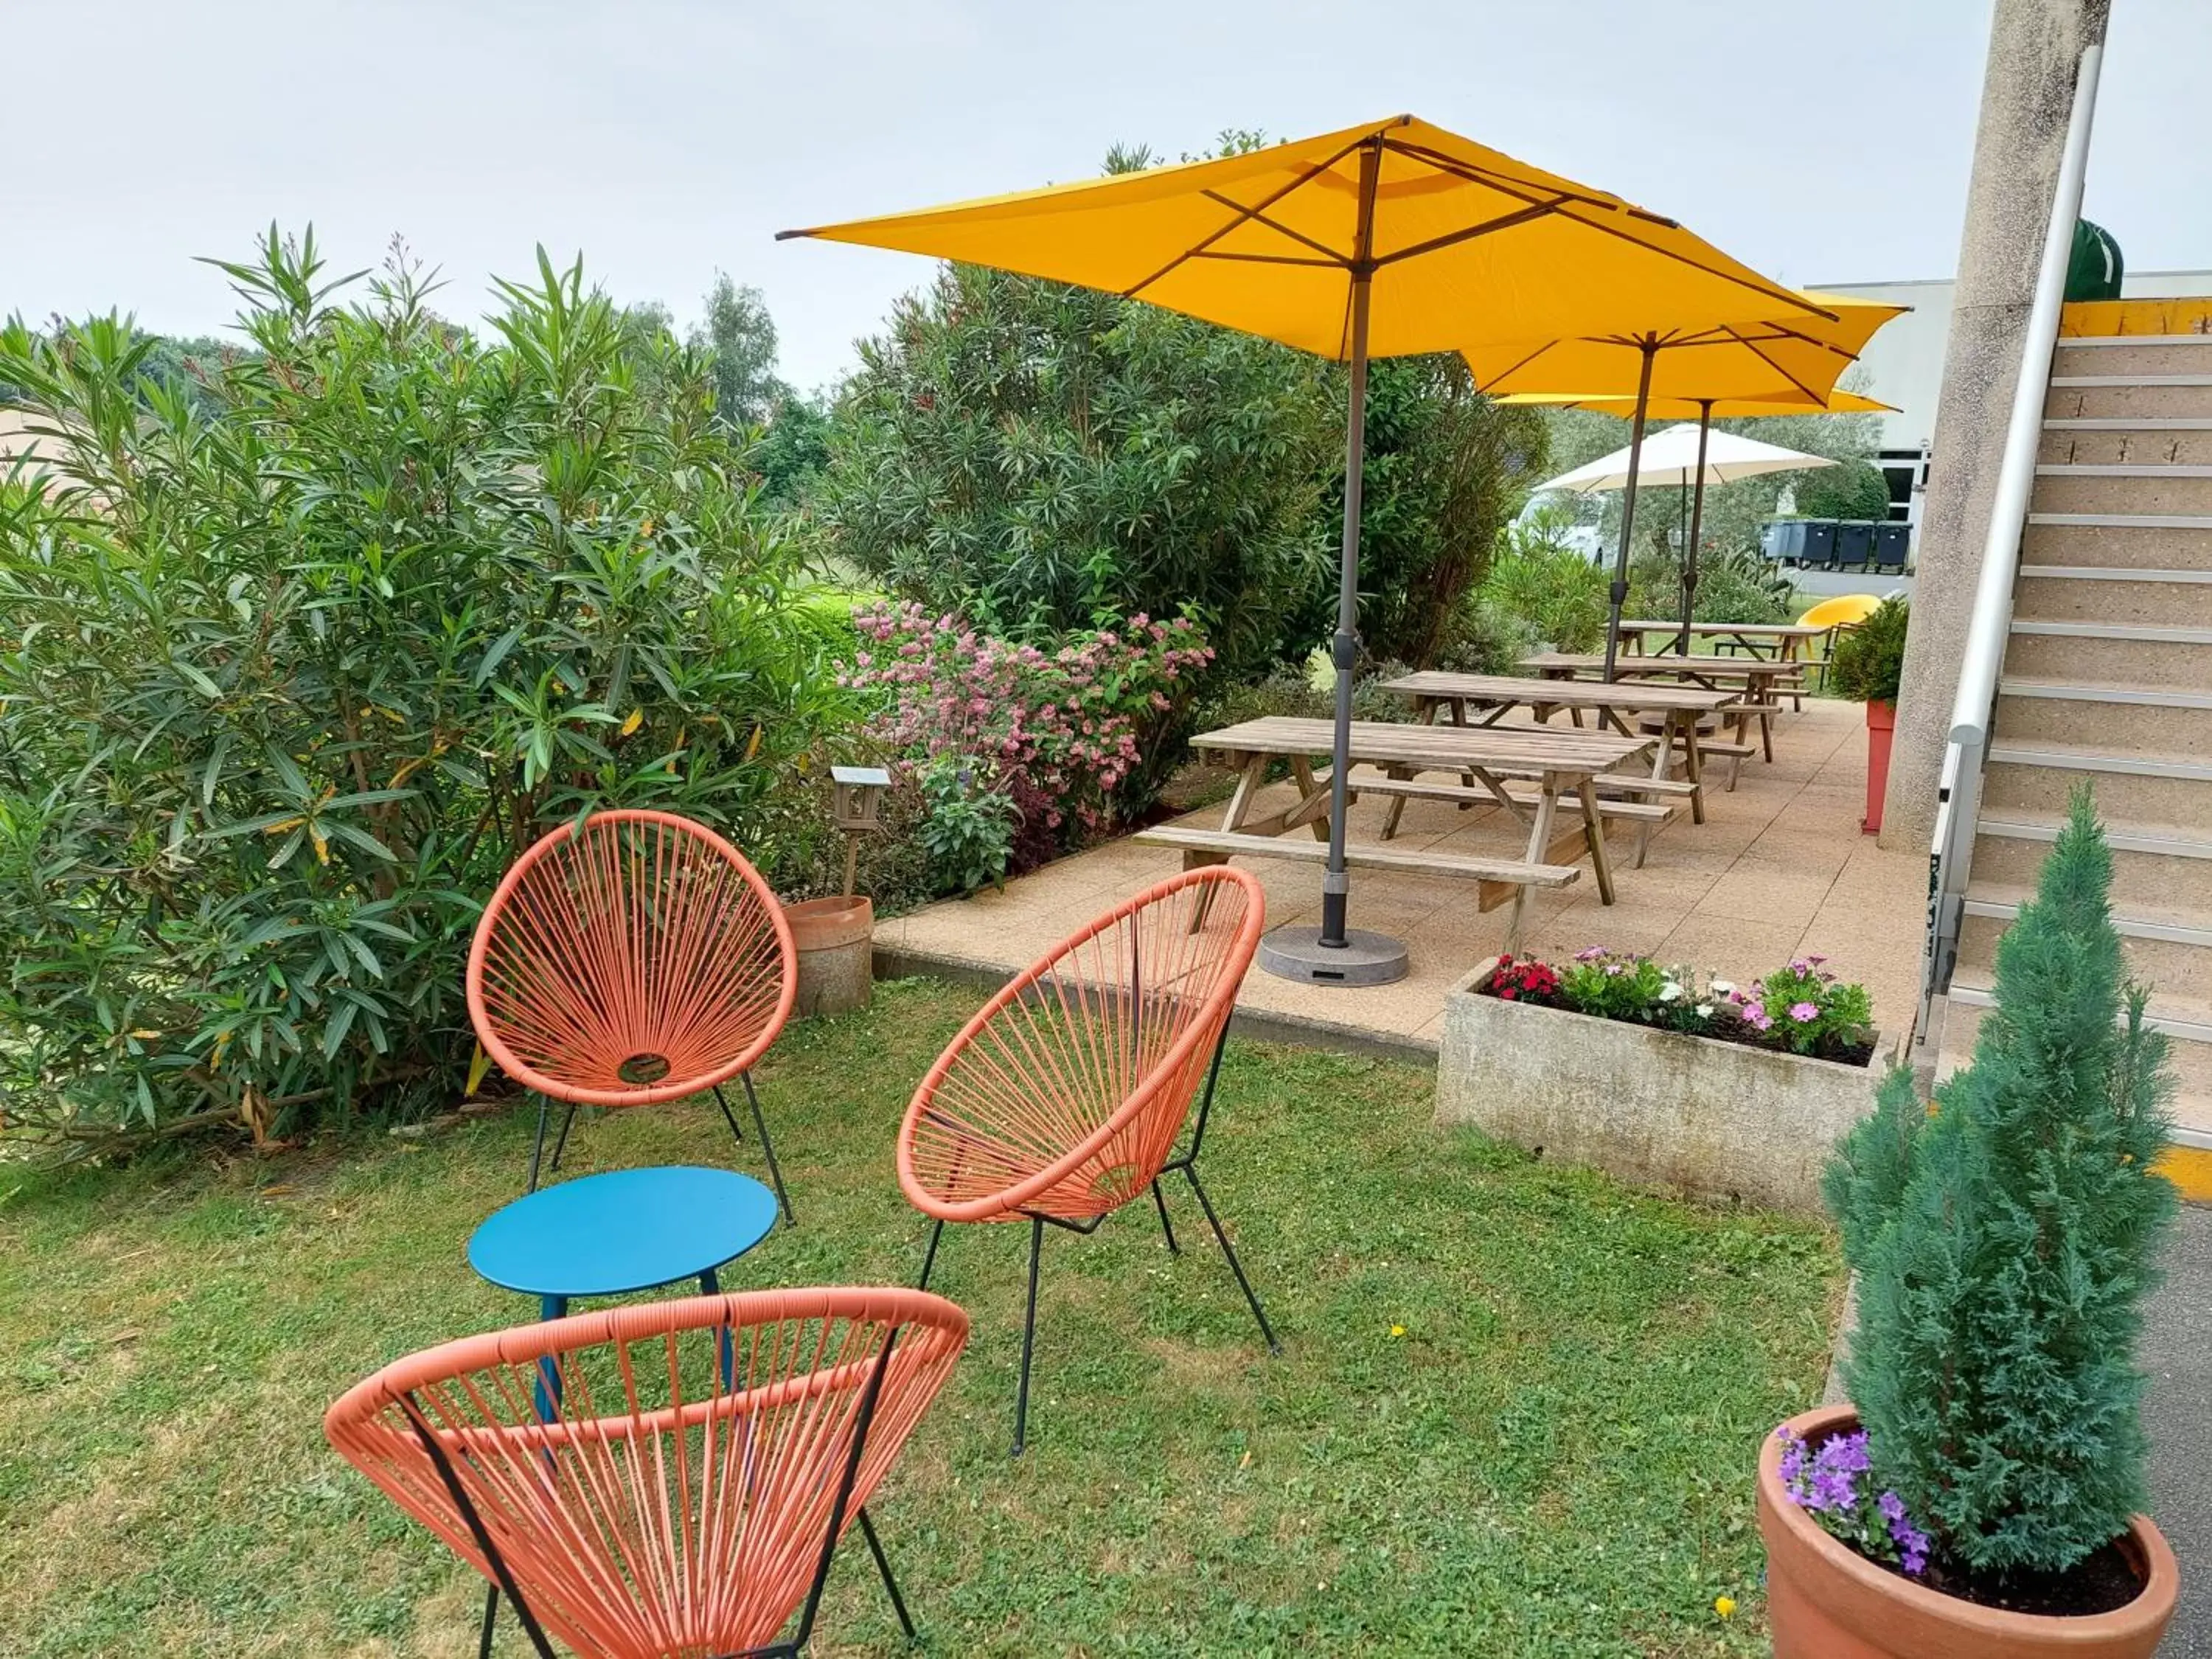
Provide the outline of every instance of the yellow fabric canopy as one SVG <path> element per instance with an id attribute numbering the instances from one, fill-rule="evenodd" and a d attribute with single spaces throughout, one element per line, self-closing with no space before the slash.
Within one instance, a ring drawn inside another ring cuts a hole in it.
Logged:
<path id="1" fill-rule="evenodd" d="M 1546 400 L 1580 402 L 1614 395 L 1634 401 L 1646 345 L 1654 345 L 1650 414 L 1662 414 L 1662 404 L 1694 404 L 1700 400 L 1802 399 L 1836 410 L 1827 400 L 1839 374 L 1858 356 L 1876 330 L 1907 307 L 1819 293 L 1805 293 L 1802 301 L 1832 314 L 1833 320 L 1801 310 L 1775 319 L 1679 330 L 1642 326 L 1631 331 L 1594 331 L 1523 343 L 1469 344 L 1462 352 L 1479 387 L 1501 399 L 1517 393 L 1546 393 Z M 1717 414 L 1749 414 L 1749 410 L 1725 410 Z"/>
<path id="2" fill-rule="evenodd" d="M 1406 115 L 1243 155 L 786 233 L 923 253 L 1119 293 L 1343 362 L 1353 356 L 1352 295 L 1357 270 L 1371 268 L 1368 356 L 1396 356 L 1493 342 L 1538 342 L 1626 330 L 1685 332 L 1783 315 L 1826 322 L 1834 307 L 1771 282 L 1670 220 Z M 1375 168 L 1370 222 L 1364 213 L 1365 168 Z"/>
<path id="3" fill-rule="evenodd" d="M 1647 407 L 1648 418 L 1673 421 L 1698 420 L 1708 415 L 1714 420 L 1766 416 L 1790 416 L 1862 412 L 1880 413 L 1896 412 L 1893 405 L 1853 392 L 1834 389 L 1823 400 L 1796 397 L 1696 398 L 1652 397 Z M 1592 395 L 1569 393 L 1520 392 L 1503 395 L 1496 400 L 1506 405 L 1570 406 L 1629 419 L 1634 412 L 1636 399 L 1632 393 Z"/>

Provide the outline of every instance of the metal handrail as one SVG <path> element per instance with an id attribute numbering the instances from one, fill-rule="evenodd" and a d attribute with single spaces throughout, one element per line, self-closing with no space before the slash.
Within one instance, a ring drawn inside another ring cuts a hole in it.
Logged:
<path id="1" fill-rule="evenodd" d="M 2101 44 L 2092 44 L 2082 53 L 2029 317 L 1955 696 L 1939 788 L 1938 808 L 1930 858 L 1930 915 L 1923 957 L 1920 1014 L 1924 1030 L 1932 997 L 1949 991 L 1978 817 L 1982 770 L 1985 760 L 2000 672 L 2013 623 L 2014 592 L 2036 465 L 2075 224 L 2080 212 L 2102 55 Z"/>

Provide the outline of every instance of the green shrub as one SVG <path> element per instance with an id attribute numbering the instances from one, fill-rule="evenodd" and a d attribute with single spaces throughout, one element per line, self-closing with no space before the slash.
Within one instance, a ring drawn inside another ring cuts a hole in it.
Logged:
<path id="1" fill-rule="evenodd" d="M 1830 688 L 1838 695 L 1854 701 L 1894 703 L 1899 690 L 1910 617 L 1909 602 L 1900 597 L 1885 600 L 1864 622 L 1840 632 L 1834 645 L 1829 674 Z"/>
<path id="2" fill-rule="evenodd" d="M 1001 884 L 1007 872 L 1018 816 L 1014 804 L 1002 787 L 996 787 L 979 763 L 949 752 L 935 756 L 921 769 L 919 781 L 925 808 L 917 832 L 939 890 L 963 895 L 985 886 Z"/>
<path id="3" fill-rule="evenodd" d="M 1708 544 L 1700 552 L 1692 620 L 1702 623 L 1771 623 L 1789 620 L 1792 590 L 1789 577 L 1754 548 L 1724 549 Z M 1632 562 L 1628 613 L 1639 618 L 1672 619 L 1680 617 L 1682 562 L 1679 550 L 1665 544 L 1644 549 Z"/>
<path id="4" fill-rule="evenodd" d="M 809 497 L 834 554 L 933 614 L 957 614 L 993 635 L 1042 646 L 1131 615 L 1196 614 L 1230 678 L 1253 672 L 1310 641 L 1292 636 L 1310 594 L 1333 579 L 1335 545 L 1317 510 L 1343 432 L 1320 359 L 1117 296 L 975 267 L 945 267 L 927 291 L 899 301 L 883 335 L 860 343 L 860 364 L 834 409 L 824 465 Z"/>
<path id="5" fill-rule="evenodd" d="M 2175 1192 L 2153 1166 L 2167 1138 L 2166 1040 L 2146 1024 L 2146 993 L 2124 982 L 2120 943 L 2110 917 L 2111 855 L 2085 787 L 2040 873 L 2036 894 L 1997 945 L 1995 1007 L 1978 1030 L 1972 1065 L 1939 1090 L 1936 1115 L 1917 1121 L 1894 1077 L 1885 1086 L 1881 1109 L 1846 1138 L 1826 1182 L 1849 1258 L 1862 1277 L 1859 1319 L 1844 1379 L 1866 1430 L 1875 1486 L 1892 1487 L 1936 1543 L 1935 1561 L 1985 1574 L 2063 1571 L 2119 1535 L 2144 1501 L 2145 1439 L 2137 1409 L 2145 1385 L 2134 1353 Z"/>
<path id="6" fill-rule="evenodd" d="M 1881 469 L 1863 459 L 1846 459 L 1835 465 L 1790 475 L 1796 515 L 1810 519 L 1887 521 L 1890 506 L 1888 486 Z"/>
<path id="7" fill-rule="evenodd" d="M 1562 651 L 1589 651 L 1603 641 L 1608 608 L 1608 579 L 1604 569 L 1563 538 L 1568 521 L 1561 514 L 1540 513 L 1530 524 L 1510 526 L 1501 537 L 1499 550 L 1476 592 L 1474 604 L 1507 624 L 1528 629 L 1536 641 Z"/>
<path id="8" fill-rule="evenodd" d="M 145 340 L 113 317 L 36 337 L 18 323 L 0 332 L 0 369 L 64 435 L 66 485 L 49 495 L 35 478 L 0 483 L 0 1108 L 11 1134 L 94 1151 L 216 1122 L 279 1133 L 360 1108 L 413 1111 L 454 1097 L 473 1050 L 459 983 L 481 899 L 519 850 L 553 824 L 604 805 L 667 806 L 728 830 L 769 869 L 811 860 L 826 830 L 811 794 L 782 787 L 844 707 L 826 657 L 839 622 L 794 602 L 798 553 L 751 505 L 737 457 L 714 419 L 708 359 L 658 335 L 655 396 L 641 395 L 619 313 L 572 268 L 501 287 L 503 308 L 483 342 L 434 317 L 413 270 L 398 265 L 347 307 L 307 237 L 295 249 L 271 232 L 253 264 L 228 265 L 251 348 L 210 371 L 215 412 L 162 382 L 137 397 Z"/>

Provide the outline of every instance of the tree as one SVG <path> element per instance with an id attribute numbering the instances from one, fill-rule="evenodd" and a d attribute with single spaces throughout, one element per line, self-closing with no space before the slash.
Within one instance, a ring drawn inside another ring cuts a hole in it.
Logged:
<path id="1" fill-rule="evenodd" d="M 362 1108 L 409 1111 L 456 1098 L 469 1069 L 460 974 L 479 901 L 522 848 L 552 826 L 601 805 L 653 805 L 708 818 L 770 866 L 789 823 L 797 757 L 846 712 L 823 634 L 796 593 L 800 550 L 755 503 L 714 416 L 702 361 L 666 343 L 666 396 L 648 401 L 630 369 L 625 318 L 572 266 L 500 287 L 502 307 L 481 341 L 433 317 L 412 270 L 392 270 L 350 305 L 306 237 L 293 244 L 272 230 L 253 261 L 224 266 L 246 303 L 243 350 L 216 368 L 210 416 L 173 380 L 149 375 L 157 343 L 110 315 L 35 336 L 19 323 L 0 331 L 0 371 L 64 437 L 55 472 L 0 483 L 0 1127 L 78 1151 L 222 1122 L 269 1132 Z"/>
<path id="2" fill-rule="evenodd" d="M 884 332 L 860 344 L 861 364 L 836 403 L 815 506 L 837 552 L 898 592 L 1000 634 L 1040 642 L 1139 611 L 1163 617 L 1190 606 L 1227 672 L 1244 675 L 1309 642 L 1297 629 L 1334 562 L 1316 510 L 1341 441 L 1341 406 L 1330 398 L 1326 365 L 1305 353 L 1113 295 L 978 267 L 945 266 L 927 290 L 898 301 Z"/>
<path id="3" fill-rule="evenodd" d="M 1463 361 L 1455 353 L 1378 361 L 1370 365 L 1365 428 L 1360 554 L 1360 629 L 1363 647 L 1373 658 L 1430 666 L 1453 635 L 1460 606 L 1483 574 L 1501 532 L 1547 464 L 1547 434 L 1538 410 L 1496 404 L 1476 392 Z M 1340 455 L 1333 461 L 1318 532 L 1326 544 L 1340 540 L 1344 477 Z M 1305 617 L 1304 634 L 1316 641 L 1334 631 L 1334 588 L 1325 582 L 1320 605 Z"/>
<path id="4" fill-rule="evenodd" d="M 1981 1574 L 2064 1571 L 2121 1534 L 2143 1501 L 2147 1445 L 2137 1408 L 2145 1386 L 2134 1352 L 2175 1191 L 2153 1165 L 2166 1145 L 2166 1041 L 2146 1024 L 2147 993 L 2125 982 L 2120 942 L 2110 916 L 2111 853 L 2082 786 L 2027 903 L 1997 944 L 1994 1006 L 1978 1030 L 1972 1065 L 1939 1089 L 1934 1115 L 1912 1111 L 1893 1079 L 1878 1111 L 1847 1137 L 1826 1185 L 1861 1286 L 1860 1319 L 1843 1378 L 1867 1432 L 1875 1488 L 1892 1487 L 1936 1544 L 1935 1563 Z"/>
<path id="5" fill-rule="evenodd" d="M 1795 479 L 1793 496 L 1796 514 L 1805 518 L 1882 521 L 1887 519 L 1890 503 L 1887 483 L 1880 469 L 1862 460 L 1848 460 L 1836 466 L 1791 475 Z"/>
<path id="6" fill-rule="evenodd" d="M 695 349 L 712 349 L 715 413 L 729 428 L 740 431 L 763 426 L 793 393 L 775 374 L 778 347 L 776 330 L 758 289 L 738 286 L 728 275 L 720 272 L 705 300 L 705 319 L 691 331 L 688 341 Z"/>

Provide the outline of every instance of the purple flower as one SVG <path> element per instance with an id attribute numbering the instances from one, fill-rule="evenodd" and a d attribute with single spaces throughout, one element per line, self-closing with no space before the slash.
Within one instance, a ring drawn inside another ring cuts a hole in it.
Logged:
<path id="1" fill-rule="evenodd" d="M 1606 947 L 1599 946 L 1592 946 L 1577 953 L 1575 959 L 1579 962 L 1592 962 L 1603 957 L 1607 953 Z"/>
<path id="2" fill-rule="evenodd" d="M 1820 1011 L 1815 1005 L 1808 1001 L 1800 1001 L 1791 1006 L 1789 1012 L 1791 1020 L 1800 1024 L 1809 1023 L 1818 1018 Z"/>
<path id="3" fill-rule="evenodd" d="M 1808 964 L 1816 967 L 1825 963 L 1828 958 L 1824 955 L 1815 953 L 1808 955 L 1805 959 Z"/>
<path id="4" fill-rule="evenodd" d="M 1789 964 L 1789 970 L 1794 974 L 1803 975 L 1808 971 L 1810 965 L 1809 959 L 1805 957 L 1798 957 L 1791 960 Z"/>

